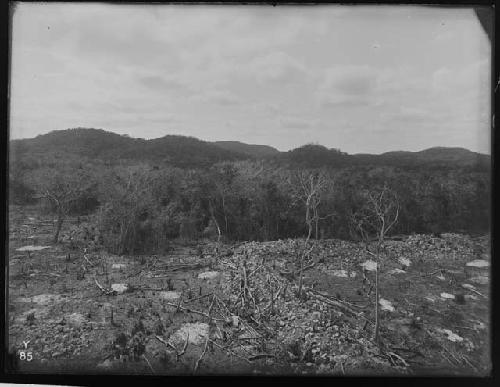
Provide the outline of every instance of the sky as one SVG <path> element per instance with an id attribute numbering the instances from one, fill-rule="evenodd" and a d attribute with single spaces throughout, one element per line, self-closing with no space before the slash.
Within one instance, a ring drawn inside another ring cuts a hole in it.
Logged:
<path id="1" fill-rule="evenodd" d="M 269 145 L 283 151 L 309 143 L 316 143 L 350 153 L 379 153 L 396 150 L 417 151 L 435 146 L 461 147 L 490 154 L 491 45 L 472 9 L 435 8 L 419 6 L 352 6 L 332 5 L 310 6 L 178 5 L 131 5 L 56 3 L 18 3 L 13 16 L 10 91 L 10 138 L 29 138 L 55 130 L 79 127 L 91 127 L 148 139 L 174 134 L 193 136 L 206 141 L 230 140 Z"/>

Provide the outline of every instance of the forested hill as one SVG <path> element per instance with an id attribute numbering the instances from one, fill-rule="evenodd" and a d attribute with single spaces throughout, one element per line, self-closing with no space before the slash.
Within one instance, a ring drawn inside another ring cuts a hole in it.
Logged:
<path id="1" fill-rule="evenodd" d="M 338 168 L 353 166 L 388 166 L 408 168 L 434 167 L 453 168 L 468 168 L 488 170 L 490 166 L 490 156 L 473 152 L 462 148 L 453 148 L 437 147 L 417 152 L 409 152 L 401 151 L 384 153 L 380 155 L 364 154 L 350 155 L 337 149 L 329 149 L 323 146 L 309 144 L 283 153 L 270 146 L 247 144 L 236 141 L 225 141 L 209 142 L 190 137 L 171 135 L 149 140 L 134 138 L 98 129 L 77 128 L 55 131 L 29 139 L 11 140 L 11 154 L 13 158 L 21 159 L 42 156 L 46 158 L 51 156 L 81 158 L 100 160 L 112 163 L 122 159 L 131 162 L 151 162 L 161 164 L 165 163 L 179 167 L 208 167 L 220 161 L 234 161 L 248 159 L 270 158 L 279 164 L 292 167 L 315 168 L 323 167 Z"/>
<path id="2" fill-rule="evenodd" d="M 252 157 L 265 157 L 274 156 L 280 153 L 276 148 L 266 145 L 262 145 L 248 144 L 237 141 L 217 141 L 213 143 L 223 149 L 229 150 L 240 153 L 245 154 Z"/>
<path id="3" fill-rule="evenodd" d="M 456 148 L 436 147 L 417 152 L 400 151 L 396 152 L 389 152 L 378 155 L 368 154 L 358 154 L 350 155 L 337 149 L 329 149 L 320 145 L 313 145 L 309 144 L 281 154 L 278 157 L 281 161 L 292 166 L 298 166 L 311 168 L 328 167 L 339 168 L 353 166 L 385 166 L 400 167 L 408 169 L 427 167 L 452 169 L 457 168 L 470 168 L 484 170 L 490 169 L 491 159 L 489 155 L 482 154 L 473 152 L 463 148 Z"/>
<path id="4" fill-rule="evenodd" d="M 39 154 L 47 157 L 51 154 L 58 156 L 80 157 L 108 162 L 114 162 L 121 160 L 136 162 L 143 162 L 166 163 L 179 167 L 198 167 L 209 166 L 221 161 L 247 159 L 248 156 L 229 150 L 223 149 L 211 143 L 191 137 L 172 135 L 168 135 L 160 138 L 149 140 L 134 138 L 98 129 L 90 129 L 79 128 L 55 131 L 29 139 L 15 140 L 11 141 L 11 151 L 12 157 L 22 159 L 24 155 L 28 157 Z"/>

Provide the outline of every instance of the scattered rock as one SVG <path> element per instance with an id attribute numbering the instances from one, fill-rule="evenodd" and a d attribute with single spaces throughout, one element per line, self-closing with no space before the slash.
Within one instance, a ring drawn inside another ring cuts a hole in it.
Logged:
<path id="1" fill-rule="evenodd" d="M 477 276 L 469 279 L 469 281 L 470 281 L 477 284 L 483 285 L 487 285 L 489 282 L 489 277 L 485 276 Z"/>
<path id="2" fill-rule="evenodd" d="M 163 291 L 159 293 L 160 298 L 166 300 L 177 300 L 180 298 L 180 294 L 178 292 L 172 291 Z"/>
<path id="3" fill-rule="evenodd" d="M 197 323 L 187 323 L 181 326 L 182 327 L 172 335 L 169 340 L 175 345 L 183 344 L 186 340 L 187 337 L 190 344 L 199 345 L 203 344 L 207 337 L 209 333 L 209 325 L 205 323 L 195 322 Z"/>
<path id="4" fill-rule="evenodd" d="M 31 298 L 20 297 L 13 300 L 16 302 L 27 303 L 33 302 Z"/>
<path id="5" fill-rule="evenodd" d="M 209 280 L 214 279 L 220 276 L 220 273 L 216 271 L 207 271 L 209 272 L 204 272 L 199 274 L 198 277 L 200 279 L 205 279 Z"/>
<path id="6" fill-rule="evenodd" d="M 490 265 L 488 261 L 484 260 L 475 260 L 467 263 L 466 266 L 471 267 L 478 267 L 480 268 L 485 267 L 489 267 Z"/>
<path id="7" fill-rule="evenodd" d="M 481 284 L 487 284 L 489 281 L 489 267 L 490 265 L 488 261 L 484 260 L 473 260 L 475 261 L 468 262 L 465 267 L 465 272 L 470 281 L 474 283 Z"/>
<path id="8" fill-rule="evenodd" d="M 71 326 L 79 328 L 86 322 L 86 319 L 82 314 L 78 313 L 73 313 L 67 317 L 68 324 Z"/>
<path id="9" fill-rule="evenodd" d="M 371 260 L 368 260 L 359 265 L 362 266 L 365 270 L 370 271 L 376 271 L 377 267 L 377 263 L 376 262 Z"/>
<path id="10" fill-rule="evenodd" d="M 447 334 L 447 339 L 453 342 L 462 342 L 463 340 L 464 339 L 450 330 L 446 329 L 439 329 L 440 332 L 445 334 L 446 336 Z"/>
<path id="11" fill-rule="evenodd" d="M 333 276 L 344 278 L 347 278 L 348 276 L 348 274 L 346 270 L 334 270 L 331 272 Z"/>
<path id="12" fill-rule="evenodd" d="M 446 299 L 455 299 L 455 296 L 451 294 L 443 292 L 443 293 L 440 294 L 441 298 Z"/>
<path id="13" fill-rule="evenodd" d="M 127 291 L 128 289 L 128 285 L 126 284 L 112 284 L 111 287 L 112 290 L 119 294 L 121 294 Z"/>
<path id="14" fill-rule="evenodd" d="M 60 295 L 50 294 L 41 294 L 32 297 L 31 301 L 38 304 L 43 305 L 47 305 L 53 303 L 57 303 L 62 301 L 62 297 Z"/>
<path id="15" fill-rule="evenodd" d="M 394 313 L 395 309 L 391 303 L 391 302 L 385 299 L 381 298 L 380 297 L 379 303 L 380 305 L 382 310 L 386 310 Z"/>
<path id="16" fill-rule="evenodd" d="M 38 251 L 50 248 L 50 246 L 42 246 L 29 245 L 16 249 L 16 251 L 27 251 L 31 252 L 34 251 Z"/>

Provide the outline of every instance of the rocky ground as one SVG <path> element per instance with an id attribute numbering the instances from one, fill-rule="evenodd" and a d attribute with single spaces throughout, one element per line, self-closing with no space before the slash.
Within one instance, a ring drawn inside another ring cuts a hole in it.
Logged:
<path id="1" fill-rule="evenodd" d="M 114 256 L 100 250 L 84 220 L 71 219 L 63 228 L 62 243 L 52 244 L 53 221 L 50 217 L 40 215 L 35 208 L 11 206 L 9 236 L 9 346 L 19 372 L 199 374 L 256 374 L 395 375 L 488 375 L 491 369 L 489 338 L 489 237 L 474 238 L 464 235 L 444 234 L 439 237 L 413 235 L 386 243 L 380 269 L 381 342 L 377 345 L 371 340 L 374 320 L 374 259 L 360 243 L 332 240 L 317 241 L 305 265 L 303 295 L 298 296 L 298 260 L 303 250 L 303 239 L 216 246 L 214 242 L 174 245 L 168 254 L 153 256 Z M 75 235 L 90 234 L 84 241 Z"/>

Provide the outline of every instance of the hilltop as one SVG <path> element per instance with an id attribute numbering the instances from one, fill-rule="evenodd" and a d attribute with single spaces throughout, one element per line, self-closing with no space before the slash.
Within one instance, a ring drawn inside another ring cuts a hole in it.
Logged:
<path id="1" fill-rule="evenodd" d="M 490 168 L 491 159 L 489 155 L 481 154 L 462 148 L 435 147 L 417 152 L 403 151 L 388 152 L 379 155 L 371 154 L 350 154 L 320 145 L 307 144 L 286 152 L 281 152 L 269 145 L 248 144 L 237 141 L 222 141 L 210 142 L 191 137 L 176 135 L 168 135 L 154 139 L 133 138 L 100 129 L 83 128 L 58 130 L 29 139 L 11 140 L 11 156 L 16 157 L 28 154 L 46 156 L 52 154 L 58 157 L 71 156 L 103 161 L 112 163 L 118 161 L 164 163 L 180 167 L 206 167 L 222 161 L 233 161 L 249 159 L 270 159 L 278 163 L 294 167 L 310 168 L 329 167 L 334 168 L 354 166 L 387 166 L 409 168 L 427 166 L 456 168 L 461 167 L 471 167 L 485 170 Z"/>

